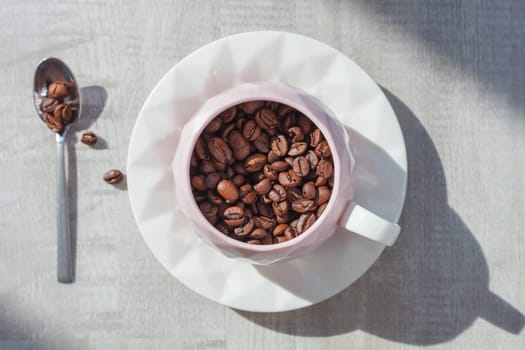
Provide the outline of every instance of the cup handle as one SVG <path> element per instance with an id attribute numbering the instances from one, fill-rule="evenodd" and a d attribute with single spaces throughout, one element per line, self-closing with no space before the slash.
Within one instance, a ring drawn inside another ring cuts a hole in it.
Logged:
<path id="1" fill-rule="evenodd" d="M 391 246 L 395 243 L 400 231 L 400 227 L 398 224 L 388 221 L 366 209 L 360 206 L 354 202 L 350 202 L 347 209 L 347 213 L 350 213 L 346 221 L 339 225 L 343 227 L 347 230 L 383 244 L 386 246 Z"/>

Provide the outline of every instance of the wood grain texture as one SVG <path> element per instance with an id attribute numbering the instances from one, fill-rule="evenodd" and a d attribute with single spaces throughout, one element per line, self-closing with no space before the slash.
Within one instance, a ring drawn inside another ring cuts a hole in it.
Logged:
<path id="1" fill-rule="evenodd" d="M 523 349 L 525 301 L 525 49 L 525 1 L 431 1 L 319 1 L 311 0 L 139 1 L 66 1 L 6 0 L 0 8 L 0 77 L 0 119 L 4 128 L 0 144 L 0 349 L 348 349 L 409 349 L 433 344 L 438 349 Z M 173 64 L 195 49 L 219 37 L 245 31 L 266 29 L 283 30 L 308 35 L 332 45 L 354 59 L 383 87 L 398 116 L 405 135 L 409 159 L 409 184 L 400 238 L 354 286 L 320 304 L 307 309 L 277 314 L 255 314 L 236 311 L 208 301 L 181 285 L 160 266 L 144 244 L 132 217 L 125 189 L 111 188 L 101 180 L 104 171 L 114 167 L 125 169 L 129 139 L 137 113 L 152 87 Z M 68 146 L 73 227 L 77 237 L 76 282 L 70 286 L 56 283 L 55 208 L 55 140 L 37 118 L 31 102 L 32 75 L 38 61 L 47 56 L 61 57 L 72 67 L 86 95 L 87 114 Z M 105 140 L 105 147 L 93 150 L 78 142 L 81 128 L 93 130 Z"/>

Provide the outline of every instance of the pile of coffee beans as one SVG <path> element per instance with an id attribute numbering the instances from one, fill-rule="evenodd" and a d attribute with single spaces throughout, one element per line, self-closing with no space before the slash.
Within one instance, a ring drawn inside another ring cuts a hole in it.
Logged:
<path id="1" fill-rule="evenodd" d="M 208 124 L 196 143 L 191 159 L 190 176 L 193 195 L 201 211 L 208 221 L 224 234 L 234 239 L 251 244 L 269 244 L 285 242 L 305 232 L 323 214 L 331 195 L 334 179 L 334 166 L 330 148 L 322 133 L 306 116 L 289 106 L 270 101 L 251 101 L 233 107 L 221 113 Z"/>
<path id="2" fill-rule="evenodd" d="M 75 91 L 73 83 L 64 81 L 53 81 L 48 86 L 47 91 L 47 95 L 41 99 L 40 108 L 43 113 L 43 119 L 49 129 L 56 133 L 62 134 L 66 125 L 75 119 L 77 110 L 75 106 L 78 102 L 74 95 L 73 97 L 71 92 Z"/>

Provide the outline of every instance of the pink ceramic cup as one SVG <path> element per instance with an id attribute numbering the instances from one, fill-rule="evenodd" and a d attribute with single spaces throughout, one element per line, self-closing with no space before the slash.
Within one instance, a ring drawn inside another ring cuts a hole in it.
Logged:
<path id="1" fill-rule="evenodd" d="M 178 147 L 172 164 L 176 191 L 176 205 L 190 221 L 194 230 L 201 239 L 217 248 L 228 257 L 240 259 L 254 264 L 265 265 L 292 258 L 305 254 L 321 244 L 336 232 L 340 226 L 346 230 L 339 230 L 337 234 L 359 234 L 388 246 L 394 243 L 401 228 L 395 223 L 389 222 L 353 202 L 353 178 L 354 158 L 350 151 L 350 140 L 342 124 L 335 118 L 330 110 L 314 97 L 301 90 L 282 84 L 261 82 L 243 84 L 214 96 L 205 103 L 183 128 Z M 191 156 L 196 142 L 208 123 L 221 112 L 237 104 L 254 100 L 263 100 L 276 101 L 293 107 L 311 119 L 324 135 L 330 146 L 334 164 L 334 184 L 332 194 L 325 211 L 308 230 L 292 240 L 277 244 L 265 245 L 253 245 L 232 239 L 223 234 L 210 224 L 200 211 L 192 195 L 189 172 Z"/>

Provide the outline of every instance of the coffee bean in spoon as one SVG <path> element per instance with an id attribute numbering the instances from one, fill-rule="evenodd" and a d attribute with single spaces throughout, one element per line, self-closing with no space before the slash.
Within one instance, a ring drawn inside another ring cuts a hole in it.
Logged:
<path id="1" fill-rule="evenodd" d="M 44 97 L 41 102 L 40 107 L 43 112 L 52 113 L 54 112 L 55 108 L 59 105 L 59 101 L 58 101 L 55 99 L 47 97 Z"/>
<path id="2" fill-rule="evenodd" d="M 71 83 L 70 83 L 63 81 L 54 81 L 49 84 L 48 88 L 48 92 L 47 96 L 54 99 L 61 100 L 69 96 L 70 94 L 70 89 Z"/>

